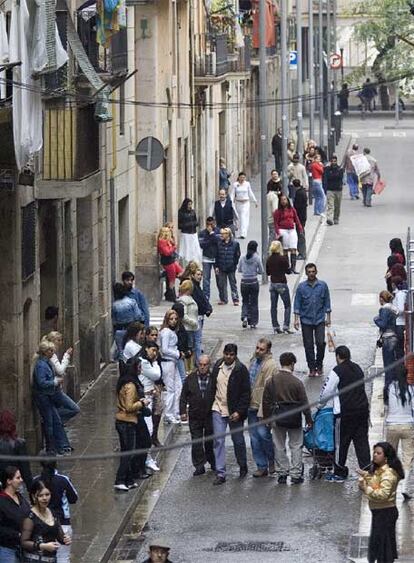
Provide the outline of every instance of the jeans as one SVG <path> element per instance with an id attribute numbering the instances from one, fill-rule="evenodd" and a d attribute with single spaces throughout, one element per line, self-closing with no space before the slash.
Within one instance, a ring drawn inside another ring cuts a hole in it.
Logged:
<path id="1" fill-rule="evenodd" d="M 197 469 L 204 467 L 205 463 L 208 462 L 213 469 L 215 466 L 215 462 L 213 442 L 214 441 L 210 440 L 209 441 L 196 443 L 192 444 L 191 454 L 193 466 Z M 192 441 L 202 438 L 204 439 L 208 436 L 212 436 L 213 432 L 212 417 L 210 412 L 204 418 L 198 417 L 189 417 L 189 427 Z"/>
<path id="2" fill-rule="evenodd" d="M 0 559 L 1 563 L 19 563 L 19 559 L 15 550 L 10 548 L 0 546 Z"/>
<path id="3" fill-rule="evenodd" d="M 204 294 L 209 301 L 210 297 L 210 293 L 211 277 L 212 270 L 214 271 L 215 264 L 212 262 L 204 262 L 203 260 L 203 290 Z"/>
<path id="4" fill-rule="evenodd" d="M 117 353 L 114 359 L 115 361 L 121 358 L 122 356 L 122 352 L 124 347 L 123 344 L 123 340 L 126 333 L 126 329 L 121 329 L 123 330 L 115 330 L 114 333 L 114 338 L 117 350 Z"/>
<path id="5" fill-rule="evenodd" d="M 291 478 L 300 478 L 302 475 L 302 456 L 303 434 L 302 428 L 293 428 L 293 429 L 281 427 L 274 423 L 273 428 L 275 443 L 275 463 L 277 476 L 286 476 L 289 474 Z M 289 447 L 291 455 L 291 464 L 289 461 L 286 450 L 286 441 L 288 437 Z"/>
<path id="6" fill-rule="evenodd" d="M 52 397 L 54 405 L 57 408 L 63 424 L 65 424 L 68 420 L 80 413 L 80 408 L 76 402 L 75 402 L 59 388 Z"/>
<path id="7" fill-rule="evenodd" d="M 268 223 L 268 229 L 269 245 L 272 241 L 276 240 L 276 236 L 274 226 L 274 222 L 270 223 Z"/>
<path id="8" fill-rule="evenodd" d="M 34 401 L 39 411 L 43 424 L 43 429 L 46 445 L 46 451 L 60 451 L 65 447 L 70 446 L 59 414 L 57 408 L 54 404 L 52 396 L 44 394 L 34 393 L 33 396 Z"/>
<path id="9" fill-rule="evenodd" d="M 151 447 L 151 437 L 147 426 L 144 417 L 139 415 L 138 418 L 137 423 L 135 426 L 135 445 L 136 449 L 144 449 L 149 450 Z M 147 451 L 133 456 L 131 463 L 132 474 L 134 478 L 138 477 L 138 476 L 146 471 Z"/>
<path id="10" fill-rule="evenodd" d="M 383 365 L 385 370 L 385 386 L 388 386 L 393 380 L 395 376 L 395 368 L 387 369 L 390 365 L 396 361 L 397 357 L 398 340 L 396 336 L 389 337 L 384 337 L 383 340 L 382 352 L 383 360 Z"/>
<path id="11" fill-rule="evenodd" d="M 184 383 L 186 376 L 186 371 L 185 362 L 183 358 L 180 358 L 177 362 L 177 367 L 182 384 L 183 383 Z"/>
<path id="12" fill-rule="evenodd" d="M 220 413 L 214 410 L 212 414 L 213 422 L 213 426 L 214 434 L 225 432 L 227 429 L 227 425 L 232 430 L 240 428 L 240 432 L 236 432 L 231 435 L 237 462 L 240 468 L 247 468 L 247 461 L 246 446 L 243 432 L 242 430 L 244 421 L 240 420 L 236 422 L 231 422 L 228 417 L 222 417 Z M 225 436 L 214 438 L 214 450 L 216 465 L 216 473 L 218 477 L 226 477 L 226 465 L 225 461 L 226 457 Z"/>
<path id="13" fill-rule="evenodd" d="M 227 303 L 228 301 L 227 280 L 229 281 L 233 303 L 235 301 L 239 301 L 235 271 L 228 272 L 224 272 L 220 270 L 217 279 L 219 293 L 219 297 L 222 302 Z"/>
<path id="14" fill-rule="evenodd" d="M 287 284 L 279 283 L 271 283 L 269 291 L 270 291 L 271 303 L 271 315 L 272 325 L 274 329 L 279 329 L 280 327 L 277 316 L 277 308 L 279 295 L 284 305 L 284 318 L 283 329 L 289 329 L 290 324 L 291 308 L 291 304 L 289 288 Z"/>
<path id="15" fill-rule="evenodd" d="M 365 206 L 371 206 L 371 203 L 373 191 L 373 185 L 371 184 L 362 184 L 363 204 Z"/>
<path id="16" fill-rule="evenodd" d="M 242 281 L 241 282 L 242 307 L 241 316 L 242 320 L 247 319 L 249 325 L 257 326 L 259 319 L 258 299 L 259 293 L 259 283 L 256 281 L 252 283 Z"/>
<path id="17" fill-rule="evenodd" d="M 332 221 L 336 224 L 339 222 L 341 204 L 342 196 L 342 190 L 335 191 L 329 190 L 327 192 L 327 220 Z"/>
<path id="18" fill-rule="evenodd" d="M 355 199 L 359 194 L 358 185 L 358 178 L 357 174 L 350 172 L 349 171 L 346 175 L 349 189 L 349 192 L 351 199 Z"/>
<path id="19" fill-rule="evenodd" d="M 323 189 L 322 182 L 317 180 L 313 180 L 312 187 L 312 193 L 314 200 L 314 215 L 320 215 L 324 212 L 326 204 L 326 198 L 325 193 Z"/>
<path id="20" fill-rule="evenodd" d="M 249 432 L 253 457 L 258 469 L 263 470 L 267 470 L 270 464 L 274 464 L 274 457 L 275 459 L 273 442 L 271 432 L 267 425 L 260 426 L 257 426 L 253 428 L 249 428 Z M 248 424 L 250 425 L 256 423 L 260 420 L 257 415 L 257 409 L 249 409 L 248 414 Z"/>
<path id="21" fill-rule="evenodd" d="M 136 446 L 136 424 L 132 422 L 125 422 L 116 420 L 115 425 L 119 438 L 121 452 L 134 450 Z M 120 458 L 115 481 L 115 484 L 124 484 L 128 486 L 133 483 L 132 466 L 132 456 L 124 456 Z"/>
<path id="22" fill-rule="evenodd" d="M 194 344 L 195 362 L 197 366 L 198 364 L 199 359 L 202 354 L 202 337 L 204 321 L 204 318 L 199 318 L 199 325 L 198 329 L 194 332 Z"/>
<path id="23" fill-rule="evenodd" d="M 413 466 L 414 458 L 414 427 L 410 424 L 386 424 L 386 441 L 392 445 L 397 452 L 398 450 L 399 443 L 401 443 L 402 454 L 401 459 L 405 473 L 403 488 L 405 491 L 410 480 L 409 479 L 410 472 Z"/>
<path id="24" fill-rule="evenodd" d="M 309 325 L 301 323 L 303 343 L 307 362 L 309 370 L 321 369 L 323 366 L 326 342 L 325 344 L 325 321 L 316 325 Z M 316 342 L 316 360 L 315 357 L 315 340 Z"/>

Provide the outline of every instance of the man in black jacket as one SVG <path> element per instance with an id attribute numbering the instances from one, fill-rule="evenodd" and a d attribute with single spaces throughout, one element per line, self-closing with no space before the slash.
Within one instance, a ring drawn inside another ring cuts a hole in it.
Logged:
<path id="1" fill-rule="evenodd" d="M 339 220 L 342 196 L 343 181 L 344 169 L 338 165 L 337 155 L 332 155 L 330 163 L 325 169 L 323 179 L 324 188 L 327 195 L 327 225 L 339 224 Z"/>
<path id="2" fill-rule="evenodd" d="M 235 224 L 238 219 L 238 214 L 232 202 L 225 189 L 219 189 L 219 199 L 215 201 L 213 214 L 219 229 L 229 227 L 234 235 L 235 233 L 236 225 Z"/>
<path id="3" fill-rule="evenodd" d="M 349 446 L 353 442 L 360 469 L 365 469 L 369 466 L 371 461 L 368 437 L 369 415 L 369 405 L 364 384 L 364 374 L 359 365 L 351 361 L 350 349 L 345 346 L 338 346 L 335 351 L 336 355 L 337 366 L 330 372 L 324 383 L 320 396 L 320 406 L 332 406 L 335 419 L 334 435 L 335 441 L 335 457 L 334 474 L 327 474 L 326 479 L 332 481 L 342 481 L 348 477 L 348 470 L 346 463 Z M 344 392 L 340 392 L 350 384 L 360 382 L 358 386 Z M 339 395 L 331 396 L 339 391 Z"/>
<path id="4" fill-rule="evenodd" d="M 248 473 L 247 465 L 246 446 L 243 431 L 244 420 L 247 416 L 250 400 L 250 382 L 248 368 L 237 359 L 237 344 L 225 344 L 223 352 L 223 358 L 217 361 L 212 371 L 211 384 L 209 391 L 209 404 L 212 411 L 213 426 L 214 434 L 224 433 L 229 425 L 230 430 L 239 430 L 231 435 L 237 462 L 240 468 L 240 478 L 244 478 Z M 225 437 L 221 436 L 214 439 L 214 449 L 216 465 L 216 479 L 213 485 L 220 485 L 226 481 L 225 448 Z"/>
<path id="5" fill-rule="evenodd" d="M 210 301 L 210 290 L 211 272 L 214 268 L 218 249 L 218 243 L 220 239 L 220 230 L 217 228 L 215 218 L 211 216 L 206 218 L 206 228 L 199 232 L 199 243 L 202 250 L 203 274 L 203 291 L 206 298 Z"/>
<path id="6" fill-rule="evenodd" d="M 187 421 L 187 405 L 188 407 L 188 413 L 189 427 L 192 440 L 203 439 L 213 434 L 211 407 L 209 403 L 209 398 L 211 382 L 210 359 L 208 355 L 202 355 L 199 360 L 197 369 L 190 374 L 185 380 L 182 389 L 180 401 L 180 415 L 183 422 Z M 215 462 L 213 444 L 213 440 L 209 440 L 203 443 L 198 443 L 192 444 L 192 462 L 195 468 L 193 475 L 198 476 L 205 473 L 205 463 L 208 462 L 213 470 L 215 470 Z"/>
<path id="7" fill-rule="evenodd" d="M 283 144 L 283 140 L 282 133 L 280 128 L 278 128 L 276 133 L 272 139 L 272 153 L 275 159 L 275 168 L 280 175 L 282 171 L 282 162 Z"/>
<path id="8" fill-rule="evenodd" d="M 304 230 L 301 233 L 297 228 L 298 234 L 298 259 L 306 260 L 306 249 L 305 226 L 307 219 L 307 212 L 308 198 L 307 193 L 305 188 L 301 185 L 300 180 L 294 179 L 292 183 L 295 191 L 294 208 L 295 208 L 301 224 Z"/>

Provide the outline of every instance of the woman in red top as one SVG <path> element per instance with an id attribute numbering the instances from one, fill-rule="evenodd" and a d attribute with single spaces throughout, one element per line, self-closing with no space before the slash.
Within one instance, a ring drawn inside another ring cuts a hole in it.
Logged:
<path id="1" fill-rule="evenodd" d="M 323 216 L 326 205 L 326 196 L 323 187 L 322 180 L 324 171 L 324 167 L 321 161 L 321 157 L 318 153 L 314 159 L 310 167 L 312 175 L 312 194 L 314 198 L 314 215 L 318 215 Z"/>
<path id="2" fill-rule="evenodd" d="M 298 238 L 298 232 L 303 233 L 303 228 L 297 214 L 296 210 L 291 205 L 289 198 L 285 195 L 280 195 L 278 209 L 273 213 L 275 233 L 277 238 L 282 238 L 283 249 L 286 256 L 290 253 L 291 268 L 290 272 L 297 274 L 296 267 L 297 248 Z"/>
<path id="3" fill-rule="evenodd" d="M 165 294 L 165 299 L 172 302 L 176 302 L 175 285 L 175 279 L 180 276 L 183 271 L 183 269 L 177 261 L 178 256 L 177 253 L 177 249 L 172 234 L 171 228 L 167 226 L 161 228 L 158 238 L 158 251 L 160 255 L 160 262 L 166 273 L 167 277 L 167 288 Z"/>

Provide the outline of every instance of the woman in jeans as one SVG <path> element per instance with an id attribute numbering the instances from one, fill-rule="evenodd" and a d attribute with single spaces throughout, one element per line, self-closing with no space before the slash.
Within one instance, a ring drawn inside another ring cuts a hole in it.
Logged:
<path id="1" fill-rule="evenodd" d="M 383 365 L 385 370 L 385 387 L 395 378 L 395 371 L 393 368 L 389 369 L 387 368 L 397 360 L 397 351 L 398 341 L 396 331 L 396 320 L 398 316 L 398 309 L 392 304 L 393 296 L 390 292 L 385 290 L 380 292 L 379 296 L 379 300 L 381 307 L 378 315 L 374 319 L 375 324 L 380 328 L 380 336 L 379 340 L 382 344 Z"/>
<path id="2" fill-rule="evenodd" d="M 257 253 L 258 243 L 255 241 L 249 241 L 247 248 L 247 254 L 240 259 L 238 267 L 238 272 L 242 274 L 241 285 L 242 305 L 241 318 L 243 328 L 247 328 L 248 324 L 252 328 L 256 328 L 259 320 L 258 298 L 259 294 L 259 285 L 257 276 L 263 274 L 263 266 L 260 258 Z"/>
<path id="3" fill-rule="evenodd" d="M 0 559 L 1 563 L 18 563 L 22 560 L 19 556 L 20 552 L 20 536 L 23 522 L 30 512 L 30 508 L 29 504 L 19 491 L 23 483 L 23 479 L 19 469 L 16 466 L 8 465 L 0 473 L 0 481 L 2 484 L 2 488 L 0 492 Z"/>
<path id="4" fill-rule="evenodd" d="M 313 162 L 310 167 L 312 176 L 312 194 L 314 198 L 314 215 L 322 216 L 323 218 L 326 205 L 326 196 L 323 187 L 322 178 L 323 180 L 324 167 L 321 158 L 320 154 L 316 154 Z"/>
<path id="5" fill-rule="evenodd" d="M 271 316 L 273 329 L 274 333 L 280 334 L 284 332 L 291 335 L 290 327 L 291 303 L 289 288 L 287 282 L 286 274 L 290 274 L 289 262 L 288 257 L 283 254 L 282 244 L 278 241 L 273 241 L 270 247 L 270 255 L 266 263 L 266 273 L 271 279 L 270 289 L 271 305 Z M 284 305 L 284 313 L 283 332 L 281 329 L 278 321 L 277 312 L 278 300 L 280 297 Z"/>

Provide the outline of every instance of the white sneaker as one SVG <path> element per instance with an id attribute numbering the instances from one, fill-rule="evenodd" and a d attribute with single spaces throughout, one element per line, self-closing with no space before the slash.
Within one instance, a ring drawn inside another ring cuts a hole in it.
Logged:
<path id="1" fill-rule="evenodd" d="M 155 460 L 151 459 L 146 462 L 146 467 L 147 467 L 153 471 L 156 472 L 160 471 L 160 469 Z"/>
<path id="2" fill-rule="evenodd" d="M 172 419 L 171 422 L 173 424 L 181 424 L 182 422 L 180 418 L 174 418 L 176 419 Z"/>
<path id="3" fill-rule="evenodd" d="M 127 485 L 123 484 L 115 484 L 114 487 L 115 489 L 123 491 L 128 491 L 129 489 Z"/>
<path id="4" fill-rule="evenodd" d="M 180 419 L 179 418 L 180 423 L 184 425 L 188 425 L 189 424 L 188 419 L 187 417 L 187 420 L 183 421 Z"/>

